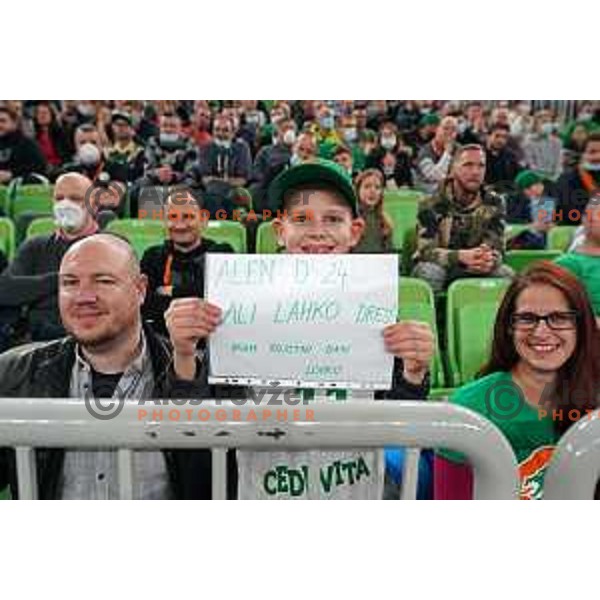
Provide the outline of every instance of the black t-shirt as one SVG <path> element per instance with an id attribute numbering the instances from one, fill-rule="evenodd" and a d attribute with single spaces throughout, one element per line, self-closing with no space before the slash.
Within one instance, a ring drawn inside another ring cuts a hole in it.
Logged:
<path id="1" fill-rule="evenodd" d="M 155 332 L 168 337 L 168 333 L 164 321 L 164 313 L 168 308 L 172 298 L 193 297 L 204 297 L 205 254 L 209 252 L 226 253 L 232 253 L 233 249 L 229 244 L 217 243 L 207 239 L 203 239 L 201 245 L 187 253 L 176 250 L 170 240 L 146 250 L 141 261 L 141 270 L 148 278 L 148 290 L 142 311 L 144 320 L 151 322 Z M 170 296 L 161 294 L 157 291 L 166 284 L 164 279 L 168 279 L 168 285 L 172 285 L 172 292 Z M 165 277 L 170 254 L 172 256 L 171 265 L 171 277 Z"/>
<path id="2" fill-rule="evenodd" d="M 92 389 L 94 398 L 111 398 L 123 374 L 123 373 L 108 374 L 100 373 L 92 369 L 91 371 Z"/>

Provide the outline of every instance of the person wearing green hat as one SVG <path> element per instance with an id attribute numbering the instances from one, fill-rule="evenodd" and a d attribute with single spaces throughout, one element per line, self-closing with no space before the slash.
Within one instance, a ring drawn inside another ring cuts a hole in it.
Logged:
<path id="1" fill-rule="evenodd" d="M 377 144 L 377 133 L 369 129 L 364 129 L 359 134 L 358 142 L 354 157 L 354 162 L 357 171 L 363 170 L 369 157 L 374 150 Z"/>
<path id="2" fill-rule="evenodd" d="M 541 173 L 531 170 L 524 170 L 517 175 L 514 181 L 516 189 L 516 193 L 510 196 L 507 203 L 507 222 L 512 223 L 522 223 L 531 225 L 526 229 L 507 241 L 507 249 L 546 249 L 547 233 L 554 225 L 555 210 L 555 201 L 545 194 L 545 178 Z"/>
<path id="3" fill-rule="evenodd" d="M 274 179 L 268 190 L 269 204 L 280 212 L 272 223 L 278 241 L 286 254 L 349 254 L 358 243 L 364 230 L 364 222 L 358 215 L 357 199 L 351 179 L 343 168 L 329 160 L 314 159 L 285 170 Z M 333 499 L 380 499 L 383 494 L 383 479 L 384 463 L 382 450 L 343 449 L 331 451 L 314 450 L 290 452 L 237 451 L 238 473 L 238 496 L 243 499 L 305 499 L 310 498 Z M 414 321 L 404 321 L 382 328 L 382 341 L 386 350 L 395 356 L 392 390 L 377 393 L 388 399 L 426 399 L 428 391 L 428 373 L 434 347 L 434 336 L 428 324 Z M 300 472 L 305 468 L 314 473 L 327 472 L 335 460 L 345 463 L 358 461 L 363 467 L 361 477 L 342 480 L 334 486 L 320 484 L 301 494 L 294 494 L 289 488 L 269 486 L 269 475 L 275 469 Z M 202 323 L 215 322 L 203 337 L 208 338 L 218 325 L 210 315 L 221 314 L 220 308 L 204 302 L 196 317 L 199 330 Z M 208 367 L 204 360 L 202 374 L 190 373 L 191 377 L 207 377 Z M 213 397 L 207 384 L 205 394 L 200 397 Z M 189 323 L 190 329 L 195 330 L 196 323 Z"/>
<path id="4" fill-rule="evenodd" d="M 430 143 L 434 136 L 441 119 L 437 113 L 429 113 L 420 117 L 420 118 L 415 129 L 405 135 L 406 142 L 411 149 L 414 156 L 417 156 L 420 149 Z"/>

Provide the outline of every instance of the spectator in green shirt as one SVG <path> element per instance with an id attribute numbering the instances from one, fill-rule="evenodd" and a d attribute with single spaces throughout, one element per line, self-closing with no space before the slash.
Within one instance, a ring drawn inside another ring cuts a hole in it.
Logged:
<path id="1" fill-rule="evenodd" d="M 591 199 L 586 208 L 583 219 L 584 236 L 580 245 L 573 251 L 565 254 L 557 259 L 556 262 L 570 271 L 580 279 L 586 288 L 596 316 L 596 323 L 600 328 L 600 194 Z"/>
<path id="2" fill-rule="evenodd" d="M 597 408 L 599 383 L 597 365 L 600 360 L 598 338 L 591 307 L 582 284 L 566 270 L 548 261 L 537 263 L 515 279 L 507 290 L 497 314 L 490 359 L 482 371 L 482 377 L 457 389 L 450 402 L 478 412 L 499 428 L 510 444 L 518 463 L 521 499 L 537 499 L 542 497 L 545 471 L 550 461 L 557 441 L 573 422 L 586 417 Z M 473 483 L 471 468 L 460 454 L 446 450 L 439 450 L 434 465 L 434 495 L 436 499 L 470 499 Z"/>

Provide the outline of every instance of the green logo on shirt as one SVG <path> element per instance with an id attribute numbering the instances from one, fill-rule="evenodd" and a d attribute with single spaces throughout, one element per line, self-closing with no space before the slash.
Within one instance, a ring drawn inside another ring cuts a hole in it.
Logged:
<path id="1" fill-rule="evenodd" d="M 297 497 L 307 493 L 309 486 L 309 468 L 307 464 L 295 469 L 282 464 L 264 474 L 263 485 L 265 493 L 271 496 L 278 494 L 288 494 L 293 497 Z M 321 493 L 328 494 L 337 487 L 345 485 L 353 485 L 370 476 L 371 472 L 362 456 L 355 460 L 341 461 L 337 460 L 320 468 L 319 478 Z"/>

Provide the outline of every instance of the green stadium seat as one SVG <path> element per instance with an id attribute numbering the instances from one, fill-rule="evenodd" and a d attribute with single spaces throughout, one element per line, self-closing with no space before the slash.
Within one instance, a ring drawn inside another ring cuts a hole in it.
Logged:
<path id="1" fill-rule="evenodd" d="M 257 229 L 256 246 L 256 254 L 274 254 L 278 252 L 278 245 L 275 233 L 272 226 L 272 222 L 264 222 L 259 225 Z"/>
<path id="2" fill-rule="evenodd" d="M 227 243 L 233 248 L 236 253 L 247 253 L 247 239 L 246 230 L 243 224 L 236 221 L 214 220 L 209 220 L 206 228 L 203 234 L 203 237 L 212 241 L 222 243 Z"/>
<path id="3" fill-rule="evenodd" d="M 384 205 L 388 203 L 393 203 L 397 201 L 420 201 L 424 196 L 423 192 L 415 189 L 404 188 L 397 190 L 386 190 L 384 194 Z"/>
<path id="4" fill-rule="evenodd" d="M 530 224 L 507 224 L 505 227 L 505 233 L 504 238 L 506 242 L 514 237 L 515 237 L 524 231 L 530 228 Z"/>
<path id="5" fill-rule="evenodd" d="M 517 274 L 523 271 L 530 265 L 540 260 L 546 260 L 553 261 L 563 253 L 558 250 L 514 250 L 506 252 L 504 259 L 504 263 L 511 267 Z"/>
<path id="6" fill-rule="evenodd" d="M 134 248 L 137 255 L 140 261 L 146 249 L 152 246 L 162 244 L 166 236 L 164 221 L 154 220 L 122 219 L 112 221 L 106 226 L 106 231 L 118 234 L 128 239 Z"/>
<path id="7" fill-rule="evenodd" d="M 563 225 L 561 226 L 557 226 L 551 229 L 548 234 L 548 249 L 566 252 L 573 239 L 577 226 L 571 226 Z"/>
<path id="8" fill-rule="evenodd" d="M 0 185 L 0 214 L 8 215 L 8 187 L 4 185 Z"/>
<path id="9" fill-rule="evenodd" d="M 16 222 L 19 216 L 25 212 L 44 214 L 51 214 L 53 209 L 53 186 L 44 184 L 32 184 L 30 185 L 15 185 L 9 194 L 8 207 L 8 215 Z"/>
<path id="10" fill-rule="evenodd" d="M 392 222 L 393 228 L 392 244 L 395 249 L 401 250 L 404 245 L 404 240 L 408 232 L 415 230 L 417 222 L 417 216 L 420 199 L 423 197 L 422 193 L 414 190 L 400 190 L 393 192 L 386 192 L 384 198 L 384 210 Z"/>
<path id="11" fill-rule="evenodd" d="M 449 286 L 447 294 L 446 335 L 450 385 L 457 387 L 471 380 L 489 357 L 489 344 L 492 337 L 496 313 L 504 293 L 510 283 L 509 279 L 495 278 L 458 279 Z"/>
<path id="12" fill-rule="evenodd" d="M 436 316 L 433 291 L 427 282 L 423 280 L 409 277 L 401 277 L 399 283 L 399 305 L 398 320 L 418 320 L 428 323 L 434 331 L 436 343 L 435 352 L 431 372 L 431 387 L 436 388 L 444 386 L 444 375 L 439 343 L 439 337 L 437 333 Z"/>
<path id="13" fill-rule="evenodd" d="M 456 332 L 456 343 L 457 361 L 460 371 L 461 381 L 465 383 L 474 379 L 478 372 L 486 361 L 490 354 L 490 348 L 497 311 L 497 306 L 492 310 L 486 309 L 478 305 L 469 305 L 458 309 L 458 326 Z"/>
<path id="14" fill-rule="evenodd" d="M 0 500 L 11 500 L 12 498 L 10 490 L 10 489 L 7 485 L 7 487 L 0 491 Z"/>
<path id="15" fill-rule="evenodd" d="M 453 394 L 456 388 L 431 388 L 428 397 L 429 400 L 433 400 L 437 401 L 448 400 Z"/>
<path id="16" fill-rule="evenodd" d="M 15 228 L 12 220 L 6 217 L 0 217 L 0 248 L 3 252 L 8 260 L 10 260 L 14 257 L 15 249 Z"/>
<path id="17" fill-rule="evenodd" d="M 34 236 L 41 235 L 47 235 L 51 234 L 55 231 L 56 227 L 55 221 L 53 217 L 38 217 L 31 222 L 27 228 L 26 235 L 26 239 Z"/>

